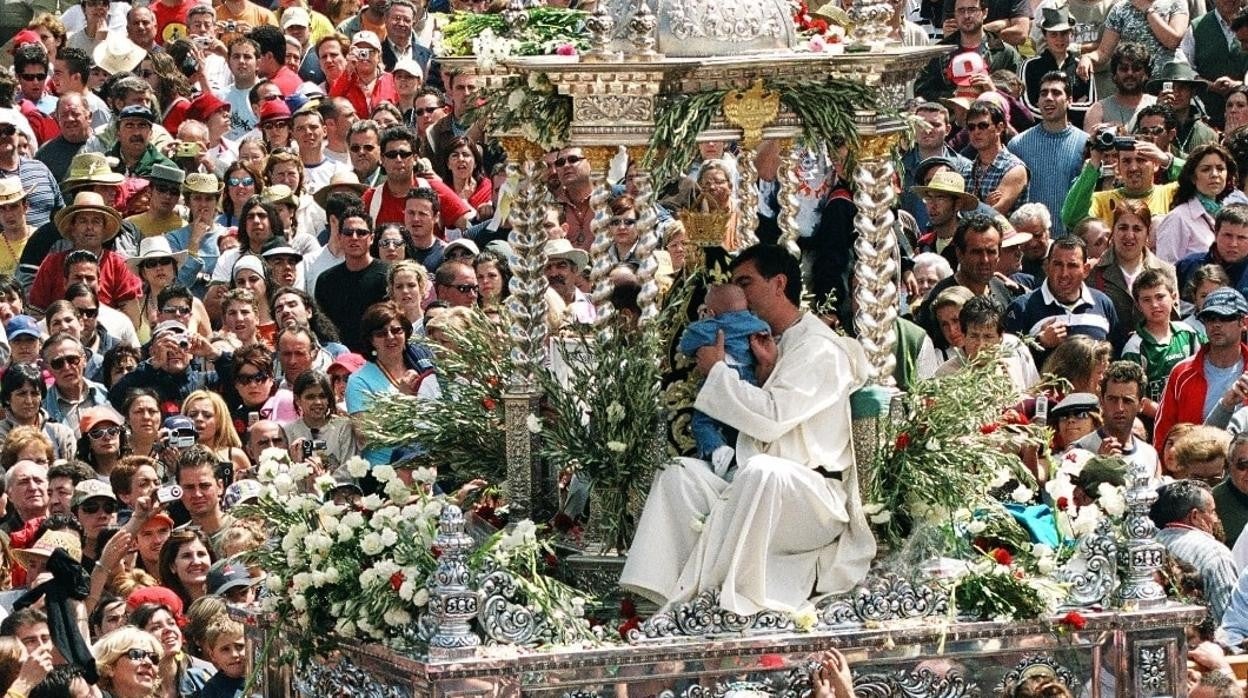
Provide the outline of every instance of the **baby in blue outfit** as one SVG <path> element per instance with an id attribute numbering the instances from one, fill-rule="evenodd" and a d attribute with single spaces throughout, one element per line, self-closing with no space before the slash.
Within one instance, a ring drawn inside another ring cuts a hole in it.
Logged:
<path id="1" fill-rule="evenodd" d="M 744 291 L 735 285 L 718 285 L 708 288 L 704 306 L 706 318 L 690 324 L 681 337 L 678 350 L 692 358 L 700 347 L 715 345 L 718 331 L 723 331 L 725 339 L 725 361 L 744 380 L 756 385 L 755 366 L 756 362 L 751 350 L 749 339 L 752 335 L 770 331 L 770 326 L 749 311 Z M 701 457 L 711 462 L 716 474 L 723 478 L 733 461 L 735 450 L 727 441 L 723 431 L 725 427 L 700 411 L 695 410 L 692 417 L 691 428 Z"/>

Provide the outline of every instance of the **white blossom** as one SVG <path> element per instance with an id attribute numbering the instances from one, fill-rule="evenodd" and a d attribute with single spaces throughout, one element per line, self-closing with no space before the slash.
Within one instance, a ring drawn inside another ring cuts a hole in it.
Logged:
<path id="1" fill-rule="evenodd" d="M 429 593 L 427 589 L 421 586 L 415 593 L 412 599 L 413 604 L 417 607 L 423 607 L 429 602 Z"/>
<path id="2" fill-rule="evenodd" d="M 354 478 L 364 478 L 368 473 L 370 465 L 366 459 L 358 456 L 354 456 L 345 463 L 346 471 Z"/>
<path id="3" fill-rule="evenodd" d="M 881 503 L 872 502 L 863 505 L 862 509 L 864 514 L 868 516 L 876 514 L 884 510 L 884 505 Z"/>
<path id="4" fill-rule="evenodd" d="M 1068 506 L 1074 504 L 1074 494 L 1075 486 L 1072 481 L 1070 475 L 1063 471 L 1059 471 L 1059 473 L 1052 479 L 1045 483 L 1045 490 L 1054 502 L 1055 508 L 1062 499 L 1066 499 Z"/>
<path id="5" fill-rule="evenodd" d="M 363 498 L 360 502 L 362 506 L 371 511 L 378 511 L 386 502 L 378 495 L 374 493 Z"/>
<path id="6" fill-rule="evenodd" d="M 363 516 L 360 512 L 354 510 L 349 512 L 341 519 L 341 523 L 353 529 L 357 529 L 363 527 L 366 522 Z"/>
<path id="7" fill-rule="evenodd" d="M 624 406 L 617 401 L 613 401 L 606 409 L 606 416 L 609 422 L 617 422 L 622 421 L 626 414 Z"/>
<path id="8" fill-rule="evenodd" d="M 361 551 L 366 555 L 373 556 L 380 554 L 384 549 L 384 547 L 381 536 L 375 532 L 370 532 L 361 539 L 360 544 Z"/>
<path id="9" fill-rule="evenodd" d="M 386 624 L 392 627 L 400 627 L 409 624 L 412 619 L 410 614 L 406 611 L 402 609 L 397 608 L 386 611 L 383 617 Z"/>
<path id="10" fill-rule="evenodd" d="M 397 477 L 387 482 L 384 488 L 385 495 L 392 501 L 398 502 L 403 500 L 408 496 L 409 492 L 408 487 L 404 484 L 402 480 Z"/>
<path id="11" fill-rule="evenodd" d="M 526 427 L 529 432 L 533 434 L 537 434 L 541 432 L 542 428 L 542 421 L 536 414 L 529 414 L 526 418 Z"/>
<path id="12" fill-rule="evenodd" d="M 1115 517 L 1124 515 L 1126 509 L 1126 502 L 1121 488 L 1115 486 L 1107 482 L 1103 482 L 1098 485 L 1098 503 L 1104 510 L 1108 514 Z"/>
<path id="13" fill-rule="evenodd" d="M 941 449 L 941 445 L 938 440 L 934 436 L 927 441 L 925 446 L 926 450 L 932 452 L 936 452 Z"/>
<path id="14" fill-rule="evenodd" d="M 319 516 L 329 519 L 337 519 L 345 511 L 345 507 L 335 504 L 332 500 L 324 503 L 319 507 L 317 512 Z"/>
<path id="15" fill-rule="evenodd" d="M 1051 557 L 1044 557 L 1037 560 L 1037 571 L 1041 574 L 1048 575 L 1055 571 L 1057 566 L 1055 558 Z"/>
<path id="16" fill-rule="evenodd" d="M 1076 537 L 1087 535 L 1094 531 L 1101 517 L 1101 512 L 1099 508 L 1096 504 L 1090 504 L 1080 508 L 1076 516 L 1071 523 L 1071 529 Z"/>
<path id="17" fill-rule="evenodd" d="M 1020 483 L 1011 493 L 1011 497 L 1015 502 L 1024 503 L 1031 501 L 1034 496 L 1033 490 Z"/>
<path id="18" fill-rule="evenodd" d="M 608 441 L 606 445 L 607 449 L 613 452 L 618 453 L 623 453 L 627 448 L 626 444 L 622 442 L 616 441 Z"/>
<path id="19" fill-rule="evenodd" d="M 412 601 L 416 592 L 416 585 L 409 579 L 405 579 L 398 590 L 398 594 L 401 599 L 405 601 Z"/>
<path id="20" fill-rule="evenodd" d="M 993 479 L 988 485 L 993 489 L 998 489 L 1005 486 L 1014 476 L 1008 468 L 1000 468 L 994 475 Z"/>
<path id="21" fill-rule="evenodd" d="M 414 483 L 431 484 L 435 482 L 437 477 L 437 472 L 435 468 L 431 467 L 420 467 L 412 471 L 412 480 Z"/>
<path id="22" fill-rule="evenodd" d="M 270 447 L 265 449 L 259 454 L 259 463 L 289 463 L 290 458 L 289 453 L 286 449 L 278 447 Z"/>
<path id="23" fill-rule="evenodd" d="M 398 533 L 392 528 L 382 529 L 380 536 L 382 545 L 388 548 L 394 545 L 398 539 Z"/>
<path id="24" fill-rule="evenodd" d="M 792 616 L 795 628 L 799 632 L 808 632 L 814 628 L 818 620 L 818 616 L 813 606 L 807 604 L 793 613 Z"/>
<path id="25" fill-rule="evenodd" d="M 385 483 L 397 477 L 397 473 L 393 466 L 384 464 L 375 466 L 372 470 L 373 477 L 379 482 Z"/>
<path id="26" fill-rule="evenodd" d="M 335 633 L 341 636 L 348 637 L 354 637 L 357 633 L 356 625 L 349 619 L 345 618 L 340 618 L 335 625 Z"/>
<path id="27" fill-rule="evenodd" d="M 273 479 L 273 486 L 280 497 L 286 497 L 293 493 L 295 489 L 295 482 L 289 474 L 285 473 L 278 473 Z"/>
<path id="28" fill-rule="evenodd" d="M 869 517 L 870 523 L 880 525 L 884 524 L 890 521 L 892 516 L 891 512 L 887 511 L 882 511 Z"/>
<path id="29" fill-rule="evenodd" d="M 311 470 L 306 462 L 297 462 L 290 465 L 289 470 L 290 477 L 297 482 L 301 482 L 311 475 Z"/>
<path id="30" fill-rule="evenodd" d="M 977 535 L 985 531 L 987 527 L 987 523 L 985 521 L 978 519 L 974 519 L 967 524 L 966 528 L 968 533 L 972 535 Z"/>
<path id="31" fill-rule="evenodd" d="M 331 475 L 321 475 L 315 478 L 314 483 L 315 489 L 322 494 L 323 494 L 337 487 L 338 483 Z"/>
<path id="32" fill-rule="evenodd" d="M 444 502 L 439 499 L 432 499 L 424 505 L 423 511 L 421 512 L 420 517 L 424 519 L 437 519 L 441 514 L 444 507 Z"/>

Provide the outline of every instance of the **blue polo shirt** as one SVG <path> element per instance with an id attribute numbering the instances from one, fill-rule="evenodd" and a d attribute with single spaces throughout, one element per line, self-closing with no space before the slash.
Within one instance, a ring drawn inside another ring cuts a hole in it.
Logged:
<path id="1" fill-rule="evenodd" d="M 1112 302 L 1107 295 L 1084 284 L 1079 297 L 1073 304 L 1065 305 L 1053 297 L 1047 279 L 1039 288 L 1014 300 L 1006 311 L 1004 321 L 1007 332 L 1036 337 L 1050 318 L 1058 318 L 1066 322 L 1068 336 L 1083 335 L 1100 340 L 1110 340 L 1115 331 L 1119 331 L 1117 314 Z M 1037 355 L 1037 363 L 1041 362 L 1048 352 Z"/>

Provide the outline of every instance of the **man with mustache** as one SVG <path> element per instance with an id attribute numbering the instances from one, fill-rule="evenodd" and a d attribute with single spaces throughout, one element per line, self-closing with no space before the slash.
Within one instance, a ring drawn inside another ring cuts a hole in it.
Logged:
<path id="1" fill-rule="evenodd" d="M 1157 490 L 1158 498 L 1150 510 L 1150 517 L 1158 528 L 1156 538 L 1173 557 L 1195 568 L 1200 577 L 1209 615 L 1215 624 L 1222 625 L 1224 614 L 1233 603 L 1232 595 L 1239 577 L 1230 551 L 1223 542 L 1224 534 L 1210 487 L 1201 481 L 1186 478 L 1164 485 Z M 1232 644 L 1238 644 L 1248 632 L 1248 628 L 1241 626 L 1235 628 L 1224 625 Z"/>
<path id="2" fill-rule="evenodd" d="M 159 151 L 152 143 L 152 126 L 157 122 L 157 116 L 153 110 L 144 105 L 131 105 L 122 109 L 118 115 L 117 136 L 117 143 L 108 154 L 118 159 L 118 164 L 114 169 L 126 175 L 147 178 L 151 176 L 153 166 L 159 163 L 175 169 L 176 165 Z"/>

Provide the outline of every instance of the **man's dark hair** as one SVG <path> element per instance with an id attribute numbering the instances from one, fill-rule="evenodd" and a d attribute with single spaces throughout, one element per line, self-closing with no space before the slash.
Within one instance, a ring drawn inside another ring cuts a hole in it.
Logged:
<path id="1" fill-rule="evenodd" d="M 440 213 L 440 200 L 437 194 L 433 189 L 426 187 L 417 187 L 409 190 L 406 199 L 418 199 L 426 201 L 431 205 L 433 214 L 437 217 Z"/>
<path id="2" fill-rule="evenodd" d="M 227 59 L 229 53 L 232 52 L 233 48 L 242 44 L 250 44 L 254 49 L 258 57 L 260 53 L 260 47 L 258 43 L 248 36 L 244 36 L 240 35 L 229 42 L 227 46 Z"/>
<path id="3" fill-rule="evenodd" d="M 405 141 L 410 145 L 414 147 L 417 141 L 417 139 L 413 131 L 402 125 L 397 125 L 387 128 L 381 132 L 379 139 L 380 148 L 384 152 L 390 143 L 397 141 Z"/>
<path id="4" fill-rule="evenodd" d="M 358 120 L 351 125 L 348 130 L 348 139 L 353 136 L 359 133 L 371 132 L 375 134 L 379 134 L 379 128 L 377 122 L 371 119 L 364 118 Z"/>
<path id="5" fill-rule="evenodd" d="M 14 637 L 18 629 L 29 625 L 48 622 L 47 615 L 42 611 L 31 607 L 27 607 L 16 611 L 11 615 L 7 616 L 0 624 L 0 636 Z"/>
<path id="6" fill-rule="evenodd" d="M 802 283 L 800 261 L 785 248 L 778 245 L 761 243 L 745 248 L 730 265 L 730 270 L 736 270 L 748 262 L 753 262 L 760 276 L 767 280 L 783 273 L 786 279 L 785 296 L 795 306 L 801 305 Z"/>
<path id="7" fill-rule="evenodd" d="M 50 515 L 41 521 L 34 535 L 31 540 L 37 540 L 49 531 L 72 531 L 77 533 L 81 539 L 84 533 L 81 523 L 73 516 L 69 514 L 61 514 L 59 513 Z"/>
<path id="8" fill-rule="evenodd" d="M 1044 74 L 1040 81 L 1040 85 L 1042 86 L 1048 83 L 1059 82 L 1062 84 L 1064 92 L 1069 96 L 1069 77 L 1065 72 L 1058 70 L 1053 70 Z"/>
<path id="9" fill-rule="evenodd" d="M 994 327 L 999 334 L 1005 332 L 1003 317 L 1004 313 L 1000 306 L 989 296 L 977 296 L 966 302 L 959 311 L 958 319 L 962 332 L 966 333 L 971 325 L 977 326 L 990 325 Z"/>
<path id="10" fill-rule="evenodd" d="M 13 67 L 16 75 L 20 77 L 25 67 L 32 65 L 41 68 L 46 72 L 48 61 L 48 57 L 44 47 L 41 43 L 35 42 L 22 45 L 14 53 Z"/>
<path id="11" fill-rule="evenodd" d="M 259 92 L 261 87 L 268 84 L 272 84 L 270 80 L 266 78 L 258 78 L 253 86 L 248 93 L 249 104 L 257 104 L 259 101 Z"/>
<path id="12" fill-rule="evenodd" d="M 198 444 L 181 452 L 176 464 L 175 481 L 180 484 L 180 473 L 186 469 L 194 469 L 203 467 L 214 468 L 220 459 L 216 456 L 214 452 L 203 446 Z"/>
<path id="13" fill-rule="evenodd" d="M 56 59 L 64 62 L 66 73 L 79 76 L 85 86 L 88 79 L 92 60 L 84 50 L 74 47 L 59 47 Z"/>
<path id="14" fill-rule="evenodd" d="M 168 286 L 161 290 L 157 295 L 157 308 L 163 308 L 170 300 L 177 299 L 183 299 L 193 306 L 194 301 L 192 292 L 184 286 L 176 283 Z"/>
<path id="15" fill-rule="evenodd" d="M 90 299 L 98 305 L 98 296 L 92 288 L 83 282 L 76 282 L 67 286 L 64 295 L 64 299 L 70 301 L 80 297 L 85 297 Z"/>
<path id="16" fill-rule="evenodd" d="M 968 121 L 974 117 L 988 116 L 994 125 L 1000 125 L 1006 123 L 1005 113 L 1001 106 L 994 101 L 982 100 L 977 100 L 970 105 L 967 111 L 966 117 Z"/>
<path id="17" fill-rule="evenodd" d="M 63 262 L 63 277 L 68 278 L 70 269 L 75 265 L 83 263 L 90 263 L 99 266 L 99 258 L 92 252 L 88 250 L 80 250 L 72 250 L 65 258 Z"/>
<path id="18" fill-rule="evenodd" d="M 1177 290 L 1173 280 L 1161 269 L 1145 269 L 1134 281 L 1131 288 L 1133 300 L 1138 301 L 1140 293 L 1145 290 L 1155 288 L 1161 286 L 1165 287 L 1177 296 Z"/>
<path id="19" fill-rule="evenodd" d="M 1224 223 L 1229 223 L 1243 226 L 1248 224 L 1248 204 L 1229 204 L 1223 206 L 1215 218 L 1215 232 L 1219 231 Z"/>
<path id="20" fill-rule="evenodd" d="M 53 478 L 67 478 L 71 480 L 74 485 L 86 480 L 92 479 L 96 477 L 96 472 L 88 465 L 81 461 L 73 460 L 55 464 L 49 469 L 48 474 L 49 483 Z"/>
<path id="21" fill-rule="evenodd" d="M 328 195 L 326 201 L 325 210 L 327 218 L 331 218 L 338 221 L 342 220 L 341 215 L 343 211 L 353 208 L 363 208 L 363 202 L 361 197 L 353 191 L 337 191 Z"/>
<path id="22" fill-rule="evenodd" d="M 1144 397 L 1147 383 L 1147 378 L 1142 366 L 1135 361 L 1114 361 L 1109 365 L 1102 378 L 1100 388 L 1102 396 L 1109 383 L 1134 383 L 1137 387 L 1137 397 Z"/>
<path id="23" fill-rule="evenodd" d="M 962 252 L 966 251 L 966 238 L 969 233 L 982 233 L 990 230 L 995 231 L 1000 235 L 1000 230 L 995 220 L 986 214 L 978 213 L 971 213 L 963 218 L 955 232 L 952 243 L 957 251 Z"/>
<path id="24" fill-rule="evenodd" d="M 355 217 L 364 220 L 368 228 L 372 230 L 372 220 L 367 210 L 362 206 L 354 206 L 343 209 L 337 219 L 340 233 L 344 224 L 347 219 Z"/>
<path id="25" fill-rule="evenodd" d="M 1231 28 L 1233 32 L 1237 32 L 1241 29 L 1248 27 L 1248 8 L 1243 9 L 1231 20 Z"/>
<path id="26" fill-rule="evenodd" d="M 1085 242 L 1079 237 L 1072 235 L 1065 235 L 1053 241 L 1049 250 L 1046 256 L 1046 261 L 1051 258 L 1056 250 L 1079 250 L 1082 258 L 1086 261 L 1087 257 L 1087 247 Z"/>
<path id="27" fill-rule="evenodd" d="M 1202 481 L 1191 479 L 1182 479 L 1163 485 L 1157 491 L 1157 500 L 1152 504 L 1149 514 L 1155 525 L 1160 528 L 1184 519 L 1194 510 L 1202 511 L 1211 492 L 1210 487 Z"/>
<path id="28" fill-rule="evenodd" d="M 435 271 L 434 276 L 434 283 L 439 286 L 453 286 L 458 271 L 465 268 L 470 270 L 474 269 L 471 264 L 455 260 L 453 261 L 446 261 L 439 265 Z"/>
<path id="29" fill-rule="evenodd" d="M 1110 58 L 1110 69 L 1111 73 L 1117 72 L 1120 66 L 1125 62 L 1133 66 L 1148 67 L 1151 63 L 1151 57 L 1149 51 L 1144 45 L 1137 42 L 1120 42 L 1116 47 Z"/>
<path id="30" fill-rule="evenodd" d="M 42 679 L 30 692 L 28 698 L 72 698 L 72 683 L 83 676 L 82 670 L 74 664 L 65 664 L 55 668 Z"/>
<path id="31" fill-rule="evenodd" d="M 269 25 L 262 25 L 252 29 L 247 36 L 255 42 L 259 48 L 257 52 L 259 57 L 265 54 L 271 54 L 274 60 L 280 65 L 284 64 L 287 51 L 287 46 L 285 36 L 277 26 Z"/>
<path id="32" fill-rule="evenodd" d="M 0 274 L 0 294 L 6 295 L 11 294 L 15 295 L 19 298 L 25 299 L 25 294 L 20 283 L 14 276 L 7 274 Z"/>
<path id="33" fill-rule="evenodd" d="M 1158 116 L 1162 117 L 1164 127 L 1167 131 L 1177 129 L 1178 125 L 1178 120 L 1177 116 L 1172 108 L 1166 105 L 1158 103 L 1154 103 L 1143 108 L 1137 113 L 1136 120 L 1136 132 L 1139 132 L 1140 125 L 1145 117 L 1149 117 Z"/>
<path id="34" fill-rule="evenodd" d="M 439 105 L 444 107 L 448 104 L 445 94 L 440 90 L 431 86 L 425 85 L 420 88 L 415 95 L 414 100 L 426 96 L 433 96 L 437 98 Z"/>

